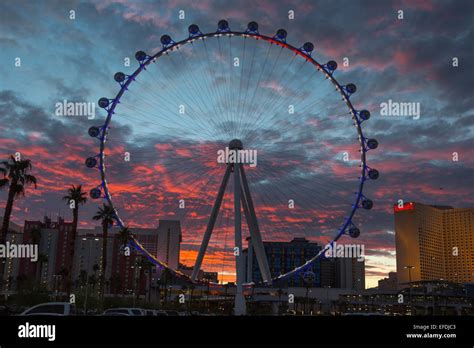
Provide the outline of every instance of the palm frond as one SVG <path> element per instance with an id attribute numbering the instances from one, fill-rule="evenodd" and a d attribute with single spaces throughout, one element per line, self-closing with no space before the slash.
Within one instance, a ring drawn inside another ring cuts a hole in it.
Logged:
<path id="1" fill-rule="evenodd" d="M 24 176 L 25 180 L 26 183 L 30 184 L 34 184 L 36 189 L 37 185 L 37 178 L 34 176 L 29 174 L 25 174 Z"/>
<path id="2" fill-rule="evenodd" d="M 2 188 L 8 186 L 7 184 L 9 183 L 9 179 L 5 178 L 4 179 L 0 179 L 0 188 Z"/>

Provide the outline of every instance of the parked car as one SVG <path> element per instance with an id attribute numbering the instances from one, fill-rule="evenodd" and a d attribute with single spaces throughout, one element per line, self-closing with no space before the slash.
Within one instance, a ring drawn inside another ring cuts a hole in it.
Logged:
<path id="1" fill-rule="evenodd" d="M 159 310 L 145 309 L 147 317 L 148 316 L 168 316 L 167 312 L 163 310 Z"/>
<path id="2" fill-rule="evenodd" d="M 76 311 L 74 305 L 68 302 L 50 302 L 48 303 L 44 303 L 36 305 L 26 310 L 19 315 L 23 316 L 65 316 L 76 315 Z"/>
<path id="3" fill-rule="evenodd" d="M 138 308 L 110 308 L 106 310 L 105 310 L 103 314 L 104 315 L 111 315 L 111 313 L 119 313 L 126 314 L 130 316 L 146 316 L 147 314 L 145 310 Z"/>
<path id="4" fill-rule="evenodd" d="M 112 312 L 114 311 L 106 313 L 105 312 L 101 315 L 104 316 L 130 316 L 130 315 L 126 313 L 116 312 Z"/>
<path id="5" fill-rule="evenodd" d="M 165 312 L 166 312 L 168 316 L 179 316 L 179 315 L 178 311 L 174 310 L 165 310 Z"/>

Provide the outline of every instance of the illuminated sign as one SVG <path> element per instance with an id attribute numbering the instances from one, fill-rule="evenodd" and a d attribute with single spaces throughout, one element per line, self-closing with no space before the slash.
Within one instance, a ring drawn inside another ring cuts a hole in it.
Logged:
<path id="1" fill-rule="evenodd" d="M 416 205 L 412 202 L 410 202 L 405 204 L 401 207 L 397 204 L 394 205 L 394 212 L 399 212 L 403 211 L 414 210 L 415 206 Z"/>

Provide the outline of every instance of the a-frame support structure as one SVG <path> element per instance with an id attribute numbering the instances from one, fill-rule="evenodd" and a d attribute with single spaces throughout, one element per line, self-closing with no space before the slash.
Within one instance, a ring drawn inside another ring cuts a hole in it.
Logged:
<path id="1" fill-rule="evenodd" d="M 264 283 L 270 285 L 272 280 L 268 263 L 266 257 L 262 239 L 255 210 L 244 168 L 241 163 L 227 163 L 226 168 L 208 223 L 194 268 L 191 276 L 192 280 L 196 280 L 215 225 L 230 176 L 233 174 L 234 184 L 234 220 L 236 256 L 236 287 L 235 306 L 234 315 L 245 315 L 246 311 L 245 298 L 243 294 L 243 289 L 245 266 L 245 261 L 242 252 L 242 233 L 241 229 L 242 225 L 241 219 L 243 210 L 251 239 L 253 248 L 255 252 L 258 265 Z M 237 151 L 244 149 L 240 140 L 233 139 L 229 145 L 229 149 Z"/>

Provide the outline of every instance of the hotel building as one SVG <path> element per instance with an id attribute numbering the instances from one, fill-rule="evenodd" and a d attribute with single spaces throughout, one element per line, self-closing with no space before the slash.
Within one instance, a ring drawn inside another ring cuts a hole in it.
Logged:
<path id="1" fill-rule="evenodd" d="M 397 272 L 398 284 L 404 284 L 410 281 L 439 280 L 446 280 L 458 283 L 474 282 L 474 208 L 455 208 L 448 206 L 437 206 L 411 202 L 402 206 L 394 205 L 395 223 Z"/>

